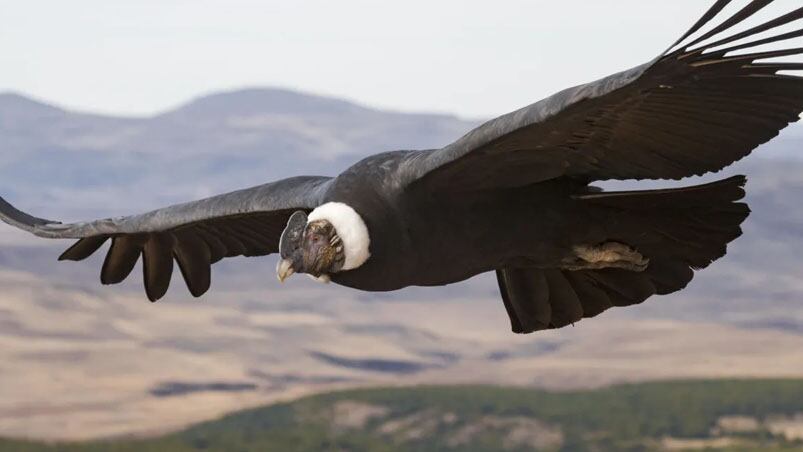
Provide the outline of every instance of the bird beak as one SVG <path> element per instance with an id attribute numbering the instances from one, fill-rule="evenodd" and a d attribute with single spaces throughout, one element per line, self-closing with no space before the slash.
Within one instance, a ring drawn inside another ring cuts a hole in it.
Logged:
<path id="1" fill-rule="evenodd" d="M 292 266 L 292 261 L 289 259 L 282 259 L 278 262 L 276 270 L 277 277 L 280 282 L 284 282 L 285 279 L 292 275 L 295 271 Z"/>

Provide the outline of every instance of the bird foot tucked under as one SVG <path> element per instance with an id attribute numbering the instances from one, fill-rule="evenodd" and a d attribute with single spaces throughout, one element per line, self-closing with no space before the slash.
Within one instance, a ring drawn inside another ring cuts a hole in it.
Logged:
<path id="1" fill-rule="evenodd" d="M 577 245 L 572 248 L 575 254 L 572 258 L 565 259 L 562 268 L 568 270 L 580 270 L 614 268 L 619 268 L 634 271 L 642 271 L 646 269 L 649 264 L 649 259 L 644 257 L 638 252 L 629 246 L 618 242 L 608 242 L 598 245 Z"/>

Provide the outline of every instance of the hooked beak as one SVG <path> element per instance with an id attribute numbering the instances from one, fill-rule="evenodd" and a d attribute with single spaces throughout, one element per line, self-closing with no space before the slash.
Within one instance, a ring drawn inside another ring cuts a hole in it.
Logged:
<path id="1" fill-rule="evenodd" d="M 292 275 L 295 271 L 292 266 L 292 260 L 284 258 L 280 260 L 277 265 L 276 271 L 278 280 L 282 282 L 287 278 Z"/>

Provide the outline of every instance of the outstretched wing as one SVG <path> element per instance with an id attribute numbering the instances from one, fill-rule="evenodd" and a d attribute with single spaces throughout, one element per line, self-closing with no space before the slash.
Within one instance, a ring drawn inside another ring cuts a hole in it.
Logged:
<path id="1" fill-rule="evenodd" d="M 773 0 L 753 0 L 731 17 L 703 34 L 702 29 L 729 4 L 731 0 L 720 0 L 669 50 L 651 62 L 588 84 L 570 88 L 529 106 L 487 122 L 444 148 L 411 154 L 404 170 L 411 184 L 446 190 L 461 191 L 486 188 L 521 186 L 567 175 L 583 181 L 611 179 L 676 179 L 718 170 L 745 156 L 756 147 L 776 136 L 781 129 L 798 120 L 803 107 L 803 78 L 778 71 L 803 70 L 803 62 L 763 61 L 803 54 L 803 47 L 759 52 L 757 47 L 803 36 L 803 24 L 796 30 L 779 34 L 777 28 L 803 18 L 803 7 L 739 33 L 732 33 L 732 28 L 768 5 Z"/>
<path id="2" fill-rule="evenodd" d="M 176 205 L 139 215 L 70 224 L 66 224 L 34 217 L 18 210 L 0 197 L 0 218 L 7 223 L 42 237 L 80 239 L 62 254 L 58 260 L 83 260 L 99 249 L 109 239 L 113 240 L 101 269 L 101 283 L 114 285 L 124 280 L 130 273 L 141 255 L 143 260 L 144 283 L 148 299 L 155 301 L 162 297 L 168 289 L 175 259 L 192 295 L 198 297 L 207 291 L 210 285 L 211 265 L 224 257 L 265 255 L 278 251 L 279 238 L 291 214 L 298 210 L 312 210 L 321 203 L 330 178 L 305 176 L 292 178 L 184 204 Z"/>

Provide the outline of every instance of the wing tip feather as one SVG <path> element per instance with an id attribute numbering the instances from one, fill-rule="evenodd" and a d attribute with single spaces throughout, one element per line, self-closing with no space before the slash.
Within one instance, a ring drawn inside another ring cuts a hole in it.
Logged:
<path id="1" fill-rule="evenodd" d="M 0 197 L 0 220 L 12 226 L 35 234 L 35 227 L 50 224 L 60 224 L 59 222 L 36 217 L 33 216 L 16 208 L 2 197 Z"/>

